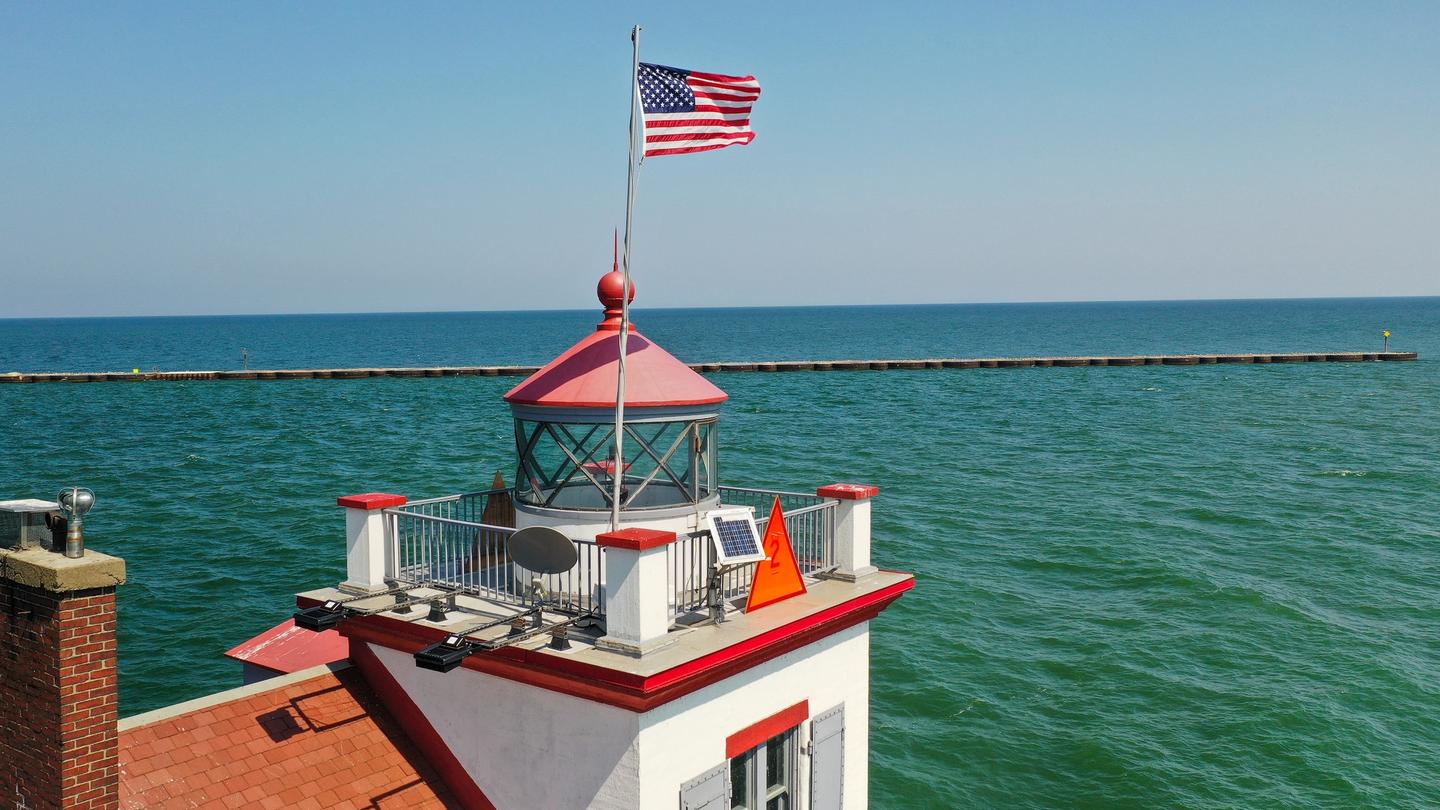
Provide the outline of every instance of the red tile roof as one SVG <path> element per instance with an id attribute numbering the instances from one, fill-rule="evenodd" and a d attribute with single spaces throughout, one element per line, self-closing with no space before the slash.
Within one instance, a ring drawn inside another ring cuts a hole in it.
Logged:
<path id="1" fill-rule="evenodd" d="M 460 806 L 354 669 L 342 669 L 256 693 L 246 691 L 232 700 L 128 728 L 120 733 L 121 808 L 447 808 Z"/>
<path id="2" fill-rule="evenodd" d="M 296 627 L 292 618 L 227 651 L 226 656 L 281 673 L 288 674 L 317 666 L 349 659 L 349 641 L 333 629 L 316 633 Z"/>

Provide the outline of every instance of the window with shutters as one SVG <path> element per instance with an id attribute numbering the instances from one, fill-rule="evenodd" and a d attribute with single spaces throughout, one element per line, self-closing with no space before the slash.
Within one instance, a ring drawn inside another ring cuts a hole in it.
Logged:
<path id="1" fill-rule="evenodd" d="M 796 730 L 792 729 L 767 740 L 759 745 L 732 758 L 729 762 L 730 805 L 732 810 L 795 810 Z"/>

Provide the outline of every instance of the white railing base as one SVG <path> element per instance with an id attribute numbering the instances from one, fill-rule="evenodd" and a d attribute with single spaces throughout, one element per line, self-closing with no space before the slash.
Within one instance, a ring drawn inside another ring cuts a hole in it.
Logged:
<path id="1" fill-rule="evenodd" d="M 338 584 L 337 589 L 343 592 L 358 595 L 382 592 L 389 589 L 384 585 L 375 585 L 367 583 L 359 583 L 346 580 Z"/>
<path id="2" fill-rule="evenodd" d="M 638 658 L 670 645 L 678 640 L 679 633 L 668 633 L 662 636 L 640 643 L 609 636 L 602 636 L 595 641 L 595 646 L 600 649 Z"/>
<path id="3" fill-rule="evenodd" d="M 873 566 L 864 566 L 859 569 L 854 571 L 838 569 L 817 573 L 815 578 L 822 579 L 831 579 L 853 583 L 877 573 L 879 569 Z"/>

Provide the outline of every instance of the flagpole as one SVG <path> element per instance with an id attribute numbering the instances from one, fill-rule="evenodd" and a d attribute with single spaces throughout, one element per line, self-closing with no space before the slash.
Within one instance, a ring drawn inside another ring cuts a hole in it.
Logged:
<path id="1" fill-rule="evenodd" d="M 632 293 L 630 270 L 632 215 L 635 197 L 637 161 L 636 156 L 636 108 L 640 104 L 638 80 L 638 52 L 641 27 L 637 25 L 632 28 L 632 60 L 631 101 L 629 131 L 629 156 L 627 176 L 627 194 L 623 264 L 623 284 L 620 329 L 618 340 L 618 362 L 614 436 L 615 447 L 611 470 L 612 486 L 611 531 L 619 531 L 620 525 L 622 482 L 625 470 L 623 451 L 625 388 L 625 368 L 629 328 L 628 304 Z"/>

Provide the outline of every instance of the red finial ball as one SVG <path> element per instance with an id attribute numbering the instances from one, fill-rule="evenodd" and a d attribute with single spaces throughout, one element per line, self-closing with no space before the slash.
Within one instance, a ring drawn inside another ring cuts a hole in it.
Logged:
<path id="1" fill-rule="evenodd" d="M 618 271 L 612 271 L 603 275 L 597 286 L 597 296 L 604 307 L 605 320 L 600 324 L 599 329 L 618 330 L 622 318 L 621 301 L 625 286 L 624 275 Z M 630 286 L 630 301 L 633 302 L 635 295 L 635 285 L 632 279 Z"/>
<path id="2" fill-rule="evenodd" d="M 618 271 L 611 271 L 602 276 L 597 285 L 597 296 L 600 302 L 607 309 L 621 309 L 621 298 L 624 293 L 625 284 L 624 275 Z M 630 283 L 630 302 L 634 302 L 636 286 L 632 279 Z"/>

